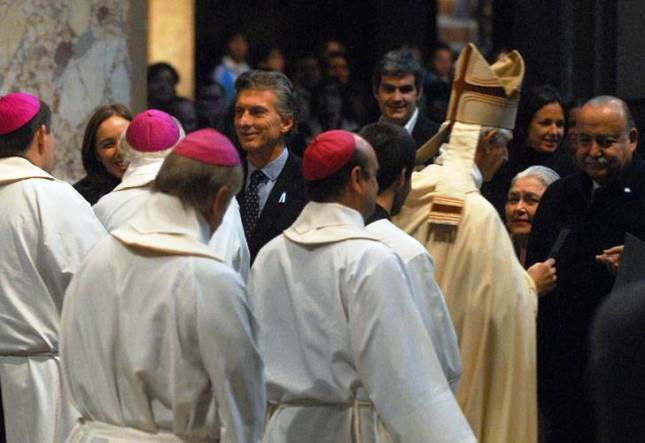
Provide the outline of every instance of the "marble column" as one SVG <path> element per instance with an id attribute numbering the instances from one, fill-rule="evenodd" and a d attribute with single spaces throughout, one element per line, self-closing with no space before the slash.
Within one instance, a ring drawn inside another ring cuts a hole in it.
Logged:
<path id="1" fill-rule="evenodd" d="M 138 90 L 145 87 L 145 78 L 138 78 L 133 82 L 131 75 L 133 71 L 140 73 L 146 71 L 132 68 L 131 53 L 136 52 L 144 54 L 138 62 L 145 66 L 145 53 L 138 49 L 141 45 L 145 48 L 145 26 L 140 26 L 140 21 L 145 22 L 145 9 L 136 5 L 137 1 L 81 0 L 0 0 L 0 94 L 16 91 L 25 91 L 37 95 L 51 106 L 53 113 L 52 127 L 56 138 L 56 167 L 53 175 L 73 182 L 84 174 L 81 162 L 80 148 L 85 126 L 95 107 L 113 102 L 119 102 L 138 110 L 142 107 L 141 98 L 146 96 Z M 137 16 L 137 25 L 133 26 L 133 11 Z M 138 89 L 136 94 L 132 93 L 134 84 Z M 138 38 L 142 44 L 131 44 Z"/>

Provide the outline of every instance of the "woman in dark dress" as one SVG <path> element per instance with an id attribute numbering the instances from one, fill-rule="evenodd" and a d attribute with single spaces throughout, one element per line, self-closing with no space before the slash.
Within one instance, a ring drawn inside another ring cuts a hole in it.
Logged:
<path id="1" fill-rule="evenodd" d="M 122 131 L 126 129 L 132 117 L 130 111 L 124 106 L 120 104 L 113 104 L 99 107 L 90 119 L 85 131 L 81 152 L 83 165 L 87 175 L 72 186 L 93 206 L 102 196 L 110 192 L 119 184 L 127 166 L 123 158 L 120 148 L 120 136 Z"/>
<path id="2" fill-rule="evenodd" d="M 482 193 L 496 208 L 502 217 L 504 217 L 504 207 L 512 179 L 515 175 L 529 167 L 538 165 L 545 166 L 553 170 L 562 177 L 566 176 L 576 171 L 575 160 L 563 144 L 566 124 L 565 117 L 565 109 L 561 98 L 556 89 L 550 85 L 542 85 L 533 88 L 523 95 L 520 101 L 516 122 L 513 141 L 509 147 L 509 160 L 499 171 L 491 182 L 485 183 L 482 187 Z"/>

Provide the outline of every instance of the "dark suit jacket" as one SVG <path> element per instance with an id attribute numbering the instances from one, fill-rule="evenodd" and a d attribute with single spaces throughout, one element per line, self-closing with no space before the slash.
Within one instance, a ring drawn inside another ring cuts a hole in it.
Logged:
<path id="1" fill-rule="evenodd" d="M 417 149 L 427 142 L 431 137 L 435 135 L 439 128 L 438 124 L 432 120 L 429 119 L 420 113 L 419 114 L 416 123 L 411 134 L 415 142 Z M 438 151 L 434 156 L 425 163 L 426 165 L 433 163 L 435 158 L 439 155 Z"/>
<path id="2" fill-rule="evenodd" d="M 307 195 L 306 182 L 302 175 L 302 160 L 291 152 L 290 152 L 286 163 L 270 193 L 258 221 L 255 230 L 247 241 L 252 263 L 261 248 L 293 223 L 309 200 Z M 244 195 L 244 187 L 237 197 L 242 206 Z M 245 184 L 246 182 L 246 170 L 245 172 Z"/>
<path id="3" fill-rule="evenodd" d="M 606 299 L 615 281 L 615 276 L 594 258 L 604 250 L 624 243 L 626 231 L 645 241 L 645 163 L 638 155 L 602 188 L 598 189 L 592 197 L 592 181 L 585 173 L 579 172 L 559 180 L 549 186 L 542 197 L 534 219 L 527 252 L 527 267 L 547 259 L 562 229 L 569 230 L 556 255 L 557 285 L 553 291 L 538 299 L 537 339 L 538 375 L 538 398 L 540 408 L 550 425 L 552 441 L 575 441 L 594 442 L 594 424 L 584 376 L 589 352 L 588 338 L 590 326 L 599 305 Z"/>
<path id="4" fill-rule="evenodd" d="M 411 134 L 416 144 L 417 149 L 427 142 L 439 129 L 439 124 L 419 113 L 418 118 Z"/>

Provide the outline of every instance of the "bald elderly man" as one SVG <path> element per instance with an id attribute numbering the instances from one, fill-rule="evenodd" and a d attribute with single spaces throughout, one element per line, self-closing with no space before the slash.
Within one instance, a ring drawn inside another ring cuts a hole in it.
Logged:
<path id="1" fill-rule="evenodd" d="M 538 394 L 540 408 L 549 425 L 548 442 L 593 441 L 596 437 L 585 374 L 589 354 L 588 339 L 590 325 L 598 307 L 610 292 L 615 280 L 615 273 L 626 231 L 645 240 L 645 163 L 635 151 L 638 141 L 638 133 L 627 105 L 617 97 L 599 96 L 588 101 L 580 110 L 576 126 L 578 141 L 576 156 L 581 171 L 553 183 L 544 194 L 534 220 L 527 255 L 527 264 L 531 265 L 552 256 L 556 259 L 558 281 L 555 290 L 539 299 L 538 320 Z"/>

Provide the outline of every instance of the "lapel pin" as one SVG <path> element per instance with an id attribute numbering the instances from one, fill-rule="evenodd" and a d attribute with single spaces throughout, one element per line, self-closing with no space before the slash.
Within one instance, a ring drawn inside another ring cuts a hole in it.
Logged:
<path id="1" fill-rule="evenodd" d="M 625 193 L 631 193 L 631 189 L 629 187 L 625 187 L 624 190 Z"/>
<path id="2" fill-rule="evenodd" d="M 280 197 L 278 201 L 280 203 L 286 203 L 286 192 L 283 192 Z"/>

